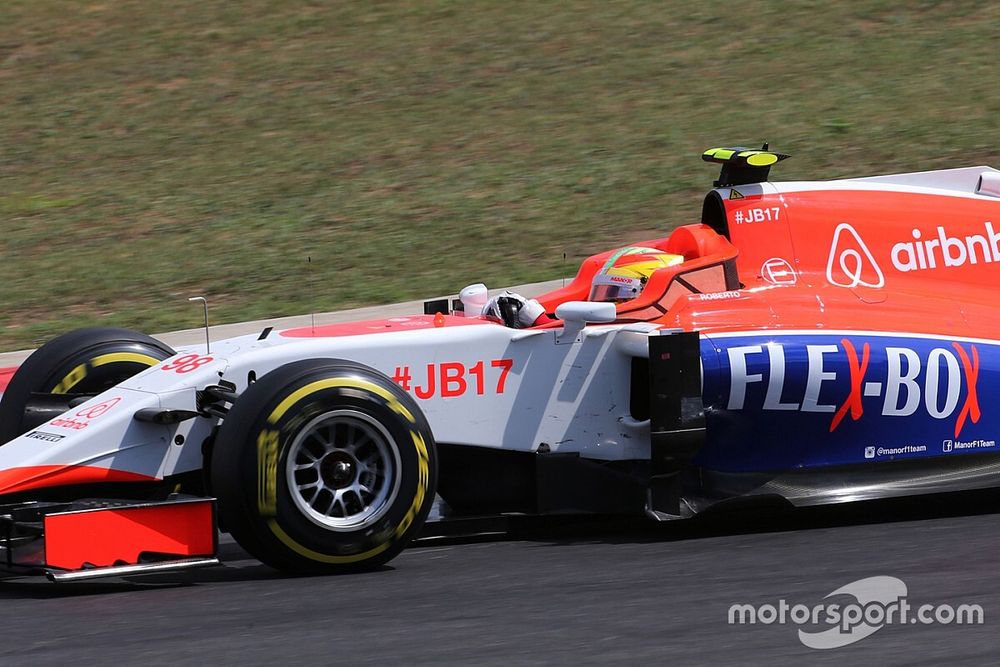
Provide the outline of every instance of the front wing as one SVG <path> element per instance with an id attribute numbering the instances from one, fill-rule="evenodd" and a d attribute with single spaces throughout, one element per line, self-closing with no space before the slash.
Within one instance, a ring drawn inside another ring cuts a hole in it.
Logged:
<path id="1" fill-rule="evenodd" d="M 218 564 L 215 508 L 213 499 L 193 497 L 174 497 L 164 501 L 150 502 L 92 499 L 61 503 L 29 502 L 0 506 L 0 568 L 14 574 L 45 574 L 51 581 L 68 581 L 187 569 Z"/>

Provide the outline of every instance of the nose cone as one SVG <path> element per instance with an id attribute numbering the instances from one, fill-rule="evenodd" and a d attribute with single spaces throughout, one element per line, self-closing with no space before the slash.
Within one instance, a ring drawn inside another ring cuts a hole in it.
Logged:
<path id="1" fill-rule="evenodd" d="M 139 409 L 159 408 L 160 402 L 156 394 L 117 387 L 70 410 L 26 433 L 0 446 L 0 496 L 54 487 L 99 484 L 113 482 L 140 482 L 157 480 L 170 442 L 170 431 L 166 426 L 138 421 L 132 418 Z"/>
<path id="2" fill-rule="evenodd" d="M 128 471 L 87 465 L 41 465 L 35 466 L 18 467 L 0 471 L 0 496 L 50 487 L 106 483 L 111 482 L 132 482 L 155 481 L 154 477 Z"/>

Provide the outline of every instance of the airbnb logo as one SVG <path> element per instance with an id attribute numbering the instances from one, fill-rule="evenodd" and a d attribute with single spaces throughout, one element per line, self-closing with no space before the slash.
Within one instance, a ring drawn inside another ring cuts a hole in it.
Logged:
<path id="1" fill-rule="evenodd" d="M 77 412 L 76 416 L 87 419 L 95 419 L 101 416 L 107 412 L 118 403 L 122 400 L 121 397 L 116 397 L 102 402 L 82 409 Z"/>
<path id="2" fill-rule="evenodd" d="M 991 263 L 1000 261 L 1000 232 L 994 230 L 992 223 L 987 221 L 983 226 L 983 234 L 972 234 L 965 236 L 950 236 L 942 225 L 936 228 L 936 236 L 929 239 L 923 239 L 920 229 L 912 229 L 913 241 L 896 243 L 891 249 L 891 259 L 894 267 L 901 272 L 906 272 L 943 267 L 960 267 L 968 264 Z"/>
<path id="3" fill-rule="evenodd" d="M 855 229 L 848 223 L 841 223 L 835 229 L 827 265 L 826 278 L 830 284 L 847 288 L 862 286 L 876 288 L 882 288 L 885 284 L 884 274 L 868 248 Z"/>

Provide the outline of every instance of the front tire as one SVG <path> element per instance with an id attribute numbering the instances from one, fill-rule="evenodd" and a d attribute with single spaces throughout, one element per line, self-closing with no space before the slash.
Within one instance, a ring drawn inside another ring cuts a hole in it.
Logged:
<path id="1" fill-rule="evenodd" d="M 240 396 L 222 424 L 211 453 L 211 487 L 218 500 L 221 525 L 250 553 L 269 566 L 296 573 L 321 574 L 368 570 L 390 561 L 422 527 L 434 499 L 437 470 L 435 446 L 430 428 L 413 399 L 386 376 L 361 364 L 336 360 L 314 359 L 291 363 L 263 376 Z"/>
<path id="2" fill-rule="evenodd" d="M 32 414 L 30 406 L 33 396 L 38 394 L 88 396 L 96 395 L 175 354 L 173 350 L 155 339 L 144 334 L 126 329 L 98 327 L 75 330 L 52 339 L 30 355 L 14 374 L 0 401 L 0 443 L 5 443 L 48 420 L 45 416 L 39 417 Z"/>

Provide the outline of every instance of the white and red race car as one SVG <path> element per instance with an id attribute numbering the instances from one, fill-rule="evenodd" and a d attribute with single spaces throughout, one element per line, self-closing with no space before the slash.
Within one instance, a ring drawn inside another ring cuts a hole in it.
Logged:
<path id="1" fill-rule="evenodd" d="M 0 565 L 14 573 L 45 573 L 57 581 L 213 564 L 218 523 L 250 553 L 276 568 L 311 573 L 368 569 L 390 560 L 419 532 L 437 493 L 453 516 L 507 513 L 643 513 L 658 520 L 688 517 L 721 501 L 771 496 L 800 506 L 998 485 L 1000 416 L 982 410 L 998 389 L 1000 318 L 991 304 L 1000 263 L 1000 171 L 982 167 L 823 182 L 767 183 L 768 168 L 784 156 L 770 150 L 708 150 L 704 158 L 723 164 L 721 176 L 704 200 L 702 220 L 641 244 L 684 259 L 651 275 L 638 298 L 621 303 L 587 301 L 593 279 L 617 249 L 587 259 L 570 285 L 538 298 L 552 321 L 528 328 L 514 328 L 434 302 L 424 315 L 281 331 L 270 330 L 174 352 L 150 337 L 121 329 L 86 329 L 65 334 L 39 349 L 17 370 L 0 402 Z"/>

